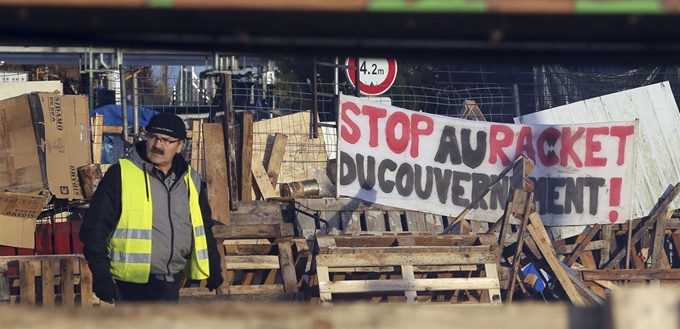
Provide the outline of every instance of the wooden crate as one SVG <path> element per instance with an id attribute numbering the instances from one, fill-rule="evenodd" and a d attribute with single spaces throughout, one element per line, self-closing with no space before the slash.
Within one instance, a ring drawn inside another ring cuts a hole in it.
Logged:
<path id="1" fill-rule="evenodd" d="M 31 306 L 38 305 L 49 307 L 60 305 L 70 307 L 76 306 L 89 307 L 93 306 L 92 281 L 92 275 L 88 267 L 86 260 L 79 255 L 55 255 L 53 256 L 16 256 L 0 257 L 0 304 Z"/>
<path id="2" fill-rule="evenodd" d="M 337 236 L 317 235 L 313 263 L 316 274 L 319 302 L 323 305 L 345 300 L 369 300 L 374 303 L 397 301 L 409 303 L 471 303 L 501 304 L 500 286 L 497 267 L 497 243 L 494 235 L 468 236 L 402 233 L 392 234 L 385 232 L 380 235 L 364 234 Z"/>

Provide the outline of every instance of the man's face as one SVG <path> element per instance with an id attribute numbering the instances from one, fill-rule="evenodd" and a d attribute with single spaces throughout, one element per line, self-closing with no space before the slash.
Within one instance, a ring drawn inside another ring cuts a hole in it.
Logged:
<path id="1" fill-rule="evenodd" d="M 175 154 L 180 153 L 184 145 L 184 141 L 164 134 L 156 133 L 148 133 L 146 143 L 146 155 L 150 162 L 159 167 L 169 167 L 171 164 Z"/>

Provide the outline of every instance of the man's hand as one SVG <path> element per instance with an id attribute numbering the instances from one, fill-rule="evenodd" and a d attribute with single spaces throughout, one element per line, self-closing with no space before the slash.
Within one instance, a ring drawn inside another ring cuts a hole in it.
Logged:
<path id="1" fill-rule="evenodd" d="M 206 288 L 208 288 L 211 292 L 216 289 L 220 287 L 224 281 L 221 275 L 221 272 L 214 272 L 210 271 L 212 272 L 206 283 Z"/>
<path id="2" fill-rule="evenodd" d="M 93 290 L 97 297 L 101 300 L 108 303 L 115 303 L 116 299 L 118 299 L 118 295 L 117 288 L 115 283 L 111 277 L 106 277 L 98 279 L 95 277 L 93 285 Z"/>

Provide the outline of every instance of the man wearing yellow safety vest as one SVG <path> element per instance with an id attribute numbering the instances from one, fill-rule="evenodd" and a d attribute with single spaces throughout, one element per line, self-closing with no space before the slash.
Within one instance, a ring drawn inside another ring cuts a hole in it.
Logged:
<path id="1" fill-rule="evenodd" d="M 146 127 L 147 139 L 134 145 L 127 156 L 109 168 L 97 187 L 80 231 L 80 238 L 84 245 L 83 251 L 93 275 L 93 289 L 98 298 L 109 303 L 119 300 L 128 301 L 178 301 L 181 282 L 183 275 L 191 280 L 207 280 L 206 287 L 212 291 L 222 284 L 221 261 L 212 231 L 213 222 L 211 212 L 201 178 L 197 172 L 190 168 L 180 153 L 185 144 L 186 130 L 183 120 L 177 115 L 163 113 L 153 116 Z"/>

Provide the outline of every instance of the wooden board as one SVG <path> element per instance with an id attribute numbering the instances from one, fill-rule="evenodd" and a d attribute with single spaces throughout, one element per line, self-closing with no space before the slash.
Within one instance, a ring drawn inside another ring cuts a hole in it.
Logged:
<path id="1" fill-rule="evenodd" d="M 229 193 L 229 189 L 226 160 L 226 156 L 222 124 L 208 123 L 203 124 L 206 165 L 206 171 L 207 191 L 209 203 L 213 214 L 213 218 L 226 224 L 230 224 Z"/>
<path id="2" fill-rule="evenodd" d="M 226 239 L 238 239 L 261 238 L 272 238 L 292 236 L 293 234 L 293 228 L 291 223 L 283 223 L 281 224 L 271 224 L 249 225 L 217 225 L 213 226 L 213 231 L 215 238 Z"/>
<path id="3" fill-rule="evenodd" d="M 240 200 L 245 201 L 252 200 L 252 185 L 251 168 L 253 156 L 253 114 L 249 112 L 243 112 L 243 121 L 241 127 L 242 131 L 241 160 L 241 169 Z"/>
<path id="4" fill-rule="evenodd" d="M 272 186 L 276 188 L 278 181 L 282 163 L 284 158 L 285 150 L 287 144 L 288 138 L 285 134 L 279 133 L 275 133 L 270 153 L 266 165 L 267 173 L 272 183 Z"/>
<path id="5" fill-rule="evenodd" d="M 102 155 L 102 147 L 103 133 L 102 135 L 103 127 L 103 119 L 104 121 L 103 115 L 99 114 L 95 114 L 95 116 L 91 118 L 92 136 L 92 144 L 93 152 L 92 150 L 93 158 L 93 163 L 101 163 Z"/>
<path id="6" fill-rule="evenodd" d="M 251 164 L 252 178 L 256 181 L 257 188 L 262 196 L 265 200 L 272 197 L 276 197 L 276 193 L 273 187 L 262 162 L 253 156 Z"/>
<path id="7" fill-rule="evenodd" d="M 316 259 L 318 266 L 333 267 L 373 266 L 419 265 L 456 265 L 479 264 L 494 262 L 496 258 L 493 252 L 486 252 L 462 253 L 436 253 L 424 254 L 400 253 L 380 254 L 378 258 L 375 254 L 350 254 L 328 255 L 317 255 Z"/>
<path id="8" fill-rule="evenodd" d="M 316 178 L 314 171 L 323 173 L 325 175 L 328 158 L 323 138 L 309 139 L 310 111 L 305 111 L 294 114 L 255 122 L 253 128 L 253 158 L 264 162 L 266 150 L 270 136 L 280 133 L 288 136 L 277 182 L 283 183 Z"/>

